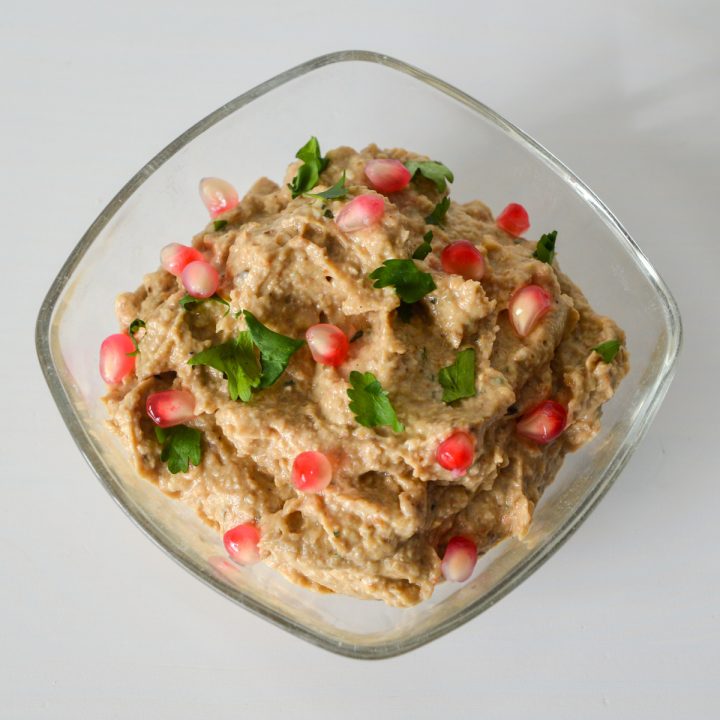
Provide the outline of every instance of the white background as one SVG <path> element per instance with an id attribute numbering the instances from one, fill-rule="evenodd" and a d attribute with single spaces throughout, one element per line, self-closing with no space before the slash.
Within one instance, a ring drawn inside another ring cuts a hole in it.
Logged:
<path id="1" fill-rule="evenodd" d="M 448 2 L 197 2 L 189 12 L 178 2 L 36 2 L 4 2 L 0 22 L 0 155 L 2 318 L 0 451 L 0 715 L 4 718 L 487 718 L 717 718 L 720 714 L 720 485 L 718 291 L 720 262 L 720 6 L 717 2 Z M 351 661 L 314 648 L 238 608 L 203 586 L 164 556 L 126 519 L 91 474 L 62 424 L 36 364 L 32 332 L 41 297 L 78 238 L 118 188 L 160 148 L 214 108 L 274 74 L 325 51 L 361 47 L 389 53 L 454 83 L 525 129 L 575 170 L 613 209 L 668 282 L 680 305 L 686 334 L 678 375 L 653 427 L 607 498 L 566 546 L 517 591 L 461 629 L 407 656 L 380 662 Z"/>

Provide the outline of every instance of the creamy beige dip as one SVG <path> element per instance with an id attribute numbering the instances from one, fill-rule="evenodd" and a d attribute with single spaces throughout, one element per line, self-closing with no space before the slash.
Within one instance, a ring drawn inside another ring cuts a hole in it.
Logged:
<path id="1" fill-rule="evenodd" d="M 615 322 L 594 312 L 578 288 L 557 267 L 532 258 L 535 243 L 510 236 L 498 228 L 489 209 L 480 201 L 451 205 L 443 225 L 433 227 L 432 253 L 416 265 L 431 274 L 438 288 L 423 299 L 408 323 L 398 317 L 399 298 L 392 287 L 376 289 L 367 276 L 389 258 L 409 258 L 429 228 L 424 220 L 443 196 L 432 182 L 418 176 L 407 188 L 384 198 L 385 213 L 378 225 L 345 234 L 324 211 L 338 212 L 354 195 L 370 192 L 363 165 L 369 158 L 390 157 L 405 160 L 421 157 L 400 149 L 384 151 L 372 145 L 359 153 L 345 147 L 331 151 L 318 190 L 334 185 L 345 169 L 350 197 L 331 201 L 291 196 L 287 185 L 260 178 L 235 209 L 222 216 L 229 224 L 217 232 L 211 223 L 192 242 L 221 273 L 219 294 L 231 301 L 233 312 L 211 301 L 186 310 L 178 306 L 185 293 L 179 279 L 162 269 L 147 275 L 137 291 L 120 295 L 115 308 L 123 329 L 138 317 L 146 322 L 134 373 L 109 391 L 106 400 L 112 425 L 127 444 L 139 472 L 166 493 L 195 508 L 202 519 L 221 532 L 251 520 L 261 529 L 260 559 L 302 586 L 408 606 L 428 598 L 441 580 L 440 563 L 447 539 L 458 534 L 473 539 L 481 554 L 504 537 L 525 535 L 538 500 L 557 472 L 565 454 L 588 442 L 598 432 L 602 405 L 628 370 L 625 348 L 608 364 L 592 348 L 609 339 L 625 339 Z M 289 337 L 303 338 L 308 327 L 319 322 L 335 323 L 350 337 L 361 331 L 346 363 L 337 368 L 316 364 L 306 346 L 295 353 L 281 379 L 246 402 L 231 401 L 223 374 L 206 366 L 188 366 L 190 356 L 235 336 L 246 325 L 233 311 L 247 308 L 266 326 Z M 170 475 L 144 407 L 149 393 L 170 388 L 188 389 L 196 399 L 196 418 L 188 424 L 202 431 L 203 453 L 201 465 Z M 348 375 L 353 370 L 373 373 L 388 393 L 405 431 L 360 426 L 348 406 Z M 518 416 L 550 396 L 567 407 L 568 426 L 555 441 L 543 446 L 518 436 L 515 427 Z M 552 307 L 527 337 L 520 339 L 508 322 L 508 300 L 516 289 L 530 283 L 542 286 L 552 297 Z M 437 376 L 465 346 L 476 348 L 476 396 L 446 405 Z M 333 458 L 333 482 L 320 494 L 302 494 L 289 482 L 293 459 L 306 450 L 321 450 Z M 468 239 L 485 255 L 486 273 L 480 282 L 442 272 L 438 255 L 449 241 Z M 476 462 L 459 478 L 436 463 L 437 445 L 457 428 L 469 431 L 476 439 Z M 299 162 L 288 169 L 287 182 L 295 175 Z M 562 253 L 562 227 L 557 248 Z"/>

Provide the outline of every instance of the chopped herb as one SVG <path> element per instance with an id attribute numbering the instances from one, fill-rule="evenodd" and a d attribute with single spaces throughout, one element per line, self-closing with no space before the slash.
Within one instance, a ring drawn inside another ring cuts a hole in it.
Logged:
<path id="1" fill-rule="evenodd" d="M 421 271 L 411 259 L 392 259 L 386 261 L 369 275 L 370 279 L 375 280 L 373 287 L 378 288 L 393 286 L 401 300 L 407 303 L 413 303 L 418 301 L 428 293 L 436 289 L 436 285 L 429 273 Z"/>
<path id="2" fill-rule="evenodd" d="M 615 358 L 621 346 L 620 340 L 609 340 L 594 347 L 593 350 L 600 355 L 605 363 L 611 363 Z"/>
<path id="3" fill-rule="evenodd" d="M 227 220 L 222 219 L 220 220 L 215 220 L 213 221 L 214 229 L 215 231 L 219 231 L 224 229 L 228 224 Z"/>
<path id="4" fill-rule="evenodd" d="M 333 219 L 334 217 L 333 211 L 329 209 L 329 208 L 324 211 L 323 216 L 327 218 Z"/>
<path id="5" fill-rule="evenodd" d="M 463 398 L 473 397 L 477 394 L 475 378 L 476 374 L 476 354 L 474 348 L 466 348 L 458 353 L 454 363 L 441 369 L 438 374 L 438 380 L 443 389 L 442 400 L 447 404 Z"/>
<path id="6" fill-rule="evenodd" d="M 244 310 L 243 312 L 252 341 L 259 348 L 262 371 L 262 375 L 259 387 L 264 388 L 274 384 L 286 368 L 292 355 L 305 344 L 305 340 L 297 340 L 272 331 L 261 323 L 251 312 Z"/>
<path id="7" fill-rule="evenodd" d="M 362 330 L 358 330 L 352 337 L 350 340 L 350 343 L 353 343 L 363 337 L 364 333 L 364 331 Z"/>
<path id="8" fill-rule="evenodd" d="M 423 237 L 423 241 L 414 252 L 412 255 L 412 258 L 418 260 L 424 260 L 428 254 L 432 251 L 431 241 L 433 238 L 433 233 L 430 229 Z"/>
<path id="9" fill-rule="evenodd" d="M 448 182 L 452 183 L 454 180 L 454 174 L 444 164 L 434 161 L 413 161 L 405 162 L 405 166 L 414 178 L 418 172 L 427 179 L 434 182 L 439 192 L 445 192 Z"/>
<path id="10" fill-rule="evenodd" d="M 533 253 L 533 257 L 547 264 L 552 264 L 555 253 L 555 244 L 558 231 L 554 230 L 551 233 L 543 234 L 537 243 L 535 251 Z"/>
<path id="11" fill-rule="evenodd" d="M 450 200 L 449 196 L 445 196 L 435 207 L 431 213 L 425 219 L 425 223 L 433 225 L 439 225 L 444 222 L 445 216 L 450 206 Z"/>
<path id="12" fill-rule="evenodd" d="M 333 534 L 336 538 L 340 536 L 340 532 L 339 530 L 335 530 L 334 529 Z"/>
<path id="13" fill-rule="evenodd" d="M 411 321 L 414 310 L 417 303 L 408 303 L 401 300 L 400 304 L 397 311 L 398 316 L 403 322 L 408 323 Z"/>
<path id="14" fill-rule="evenodd" d="M 387 393 L 373 374 L 369 372 L 362 373 L 357 371 L 351 371 L 349 378 L 352 388 L 347 390 L 348 395 L 350 399 L 349 408 L 353 412 L 358 423 L 367 427 L 391 426 L 394 432 L 403 432 L 405 428 L 399 421 Z"/>
<path id="15" fill-rule="evenodd" d="M 232 400 L 250 401 L 252 389 L 260 385 L 261 377 L 260 367 L 253 346 L 253 339 L 249 331 L 242 331 L 236 338 L 215 346 L 210 347 L 198 353 L 188 360 L 189 365 L 204 365 L 217 369 L 227 377 L 228 385 L 228 392 Z"/>
<path id="16" fill-rule="evenodd" d="M 190 464 L 196 466 L 200 464 L 202 457 L 201 440 L 202 436 L 199 430 L 183 425 L 178 425 L 166 428 L 155 427 L 156 440 L 162 445 L 161 460 L 166 463 L 170 473 L 175 474 L 181 472 L 187 472 Z"/>
<path id="17" fill-rule="evenodd" d="M 207 301 L 216 302 L 220 304 L 225 305 L 227 309 L 224 315 L 227 315 L 230 311 L 230 303 L 216 293 L 208 298 L 196 298 L 188 294 L 184 295 L 179 302 L 180 307 L 186 310 L 191 310 L 195 305 L 200 305 Z"/>
<path id="18" fill-rule="evenodd" d="M 136 318 L 131 323 L 128 330 L 128 333 L 133 343 L 135 348 L 133 352 L 127 353 L 127 355 L 132 357 L 138 355 L 139 351 L 138 340 L 134 337 L 140 328 L 145 328 L 146 326 L 145 322 L 142 319 Z"/>
<path id="19" fill-rule="evenodd" d="M 330 160 L 322 157 L 319 144 L 317 139 L 314 135 L 303 147 L 298 150 L 295 157 L 303 161 L 291 183 L 289 185 L 293 198 L 310 191 L 318 184 L 320 174 L 324 171 Z"/>
<path id="20" fill-rule="evenodd" d="M 346 178 L 345 171 L 343 171 L 342 177 L 329 189 L 319 193 L 311 193 L 307 192 L 303 194 L 308 196 L 327 200 L 341 198 L 345 197 L 347 194 L 347 189 L 345 185 Z"/>

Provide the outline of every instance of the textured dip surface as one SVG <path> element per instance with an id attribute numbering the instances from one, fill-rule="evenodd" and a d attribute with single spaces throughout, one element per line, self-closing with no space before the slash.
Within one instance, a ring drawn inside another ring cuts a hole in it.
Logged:
<path id="1" fill-rule="evenodd" d="M 601 410 L 628 369 L 624 346 L 610 363 L 592 349 L 602 342 L 625 337 L 613 321 L 594 312 L 579 289 L 558 268 L 533 257 L 536 242 L 513 237 L 498 228 L 489 209 L 480 201 L 451 205 L 442 224 L 430 227 L 425 220 L 443 196 L 434 183 L 418 175 L 404 190 L 383 197 L 385 212 L 377 224 L 354 232 L 341 232 L 333 218 L 354 195 L 374 192 L 364 174 L 364 163 L 377 156 L 407 160 L 421 157 L 400 149 L 385 151 L 371 145 L 360 153 L 345 147 L 331 151 L 317 190 L 333 186 L 345 171 L 349 196 L 341 199 L 292 198 L 287 185 L 300 164 L 293 163 L 282 186 L 264 178 L 257 181 L 236 208 L 221 216 L 228 224 L 216 231 L 212 222 L 192 243 L 220 272 L 219 294 L 230 302 L 232 312 L 216 301 L 181 307 L 185 291 L 179 279 L 162 269 L 145 276 L 139 289 L 118 296 L 115 310 L 123 330 L 136 318 L 144 319 L 134 373 L 109 390 L 106 400 L 111 424 L 130 449 L 139 473 L 168 494 L 195 508 L 201 517 L 221 534 L 241 523 L 254 522 L 260 530 L 260 560 L 306 587 L 409 606 L 428 598 L 442 578 L 441 561 L 448 539 L 459 534 L 473 540 L 481 554 L 504 537 L 526 534 L 536 505 L 567 453 L 590 441 L 599 429 Z M 246 309 L 272 330 L 300 340 L 314 323 L 335 323 L 353 340 L 347 362 L 336 368 L 315 363 L 306 345 L 296 352 L 276 384 L 254 393 L 249 403 L 231 400 L 224 375 L 214 368 L 187 364 L 192 355 L 234 337 L 247 326 L 237 310 Z M 185 472 L 169 473 L 145 407 L 148 394 L 172 388 L 189 390 L 195 397 L 195 416 L 188 424 L 202 432 L 202 461 Z M 410 258 L 431 228 L 433 251 L 415 265 L 431 275 L 437 288 L 418 302 L 408 320 L 398 316 L 399 299 L 393 287 L 375 288 L 368 276 L 387 259 Z M 354 370 L 373 373 L 387 393 L 405 430 L 360 426 L 348 406 L 348 376 Z M 567 427 L 553 442 L 541 445 L 519 436 L 515 425 L 522 414 L 550 396 L 567 408 Z M 538 284 L 552 297 L 551 308 L 526 338 L 519 338 L 508 319 L 508 301 L 518 288 Z M 437 373 L 467 347 L 475 348 L 476 395 L 450 404 L 443 402 Z M 307 450 L 320 450 L 333 460 L 333 480 L 322 493 L 302 494 L 290 482 L 293 459 Z M 441 249 L 459 239 L 471 241 L 485 256 L 486 271 L 480 282 L 442 271 Z M 459 428 L 475 438 L 475 461 L 464 475 L 453 474 L 436 463 L 437 445 Z M 557 250 L 562 254 L 562 217 Z"/>

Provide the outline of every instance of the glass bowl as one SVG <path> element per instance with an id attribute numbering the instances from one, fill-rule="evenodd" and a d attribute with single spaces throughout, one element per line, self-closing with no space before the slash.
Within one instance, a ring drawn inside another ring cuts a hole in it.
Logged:
<path id="1" fill-rule="evenodd" d="M 295 67 L 234 99 L 199 122 L 154 157 L 114 197 L 78 243 L 55 279 L 40 309 L 36 331 L 37 352 L 49 387 L 74 440 L 106 489 L 138 526 L 183 567 L 230 599 L 300 637 L 332 651 L 357 658 L 384 658 L 405 652 L 453 630 L 491 606 L 543 564 L 578 527 L 615 480 L 655 414 L 671 380 L 681 341 L 681 322 L 675 302 L 660 276 L 616 219 L 587 186 L 536 142 L 484 105 L 442 81 L 390 57 L 369 52 L 351 51 L 328 54 Z M 125 451 L 105 424 L 105 410 L 99 398 L 106 392 L 96 366 L 101 339 L 117 329 L 113 308 L 116 293 L 139 286 L 143 273 L 157 267 L 159 248 L 170 242 L 186 242 L 208 222 L 196 191 L 200 176 L 224 176 L 241 190 L 264 174 L 280 180 L 295 151 L 314 133 L 326 150 L 338 145 L 406 147 L 443 161 L 454 171 L 453 197 L 461 202 L 479 197 L 497 211 L 513 200 L 528 207 L 535 231 L 556 227 L 560 232 L 559 261 L 598 311 L 613 317 L 627 333 L 632 370 L 606 408 L 602 430 L 592 443 L 566 458 L 562 470 L 538 506 L 530 532 L 524 540 L 505 540 L 480 559 L 472 579 L 463 585 L 441 584 L 432 598 L 411 609 L 393 609 L 381 603 L 313 593 L 294 586 L 266 567 L 236 568 L 225 560 L 221 538 L 189 510 L 135 475 Z"/>

